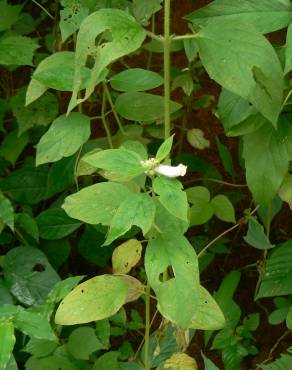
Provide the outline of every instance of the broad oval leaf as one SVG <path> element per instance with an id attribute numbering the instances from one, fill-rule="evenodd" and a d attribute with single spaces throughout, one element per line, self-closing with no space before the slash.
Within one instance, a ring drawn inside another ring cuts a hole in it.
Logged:
<path id="1" fill-rule="evenodd" d="M 134 92 L 139 91 L 144 91 L 152 89 L 157 87 L 163 84 L 164 80 L 158 73 L 138 68 L 132 68 L 121 72 L 115 75 L 110 79 L 110 83 L 113 89 L 120 91 Z"/>
<path id="2" fill-rule="evenodd" d="M 14 326 L 12 322 L 9 320 L 2 321 L 2 319 L 1 318 L 0 327 L 0 346 L 1 350 L 0 351 L 0 369 L 6 369 L 6 366 L 9 361 L 10 357 L 11 357 L 15 342 L 14 330 Z"/>
<path id="3" fill-rule="evenodd" d="M 123 181 L 127 181 L 134 177 L 138 176 L 143 173 L 145 170 L 141 163 L 142 159 L 137 153 L 123 148 L 118 149 L 109 149 L 100 151 L 87 156 L 83 158 L 83 161 L 94 167 L 102 169 L 111 173 L 116 176 L 117 176 L 117 180 Z"/>
<path id="4" fill-rule="evenodd" d="M 32 63 L 34 52 L 39 46 L 34 39 L 25 36 L 15 35 L 17 36 L 8 36 L 0 38 L 0 65 L 11 65 L 15 66 L 28 65 L 32 66 L 34 64 Z"/>
<path id="5" fill-rule="evenodd" d="M 73 112 L 68 116 L 62 115 L 55 120 L 54 121 L 47 132 L 42 136 L 37 146 L 36 161 L 36 165 L 38 165 L 50 162 L 55 162 L 64 157 L 68 157 L 74 154 L 88 139 L 90 135 L 90 119 L 86 116 L 78 112 Z"/>
<path id="6" fill-rule="evenodd" d="M 70 217 L 77 219 L 90 224 L 98 224 L 109 225 L 116 211 L 120 205 L 130 193 L 128 187 L 122 184 L 110 182 L 103 182 L 86 187 L 78 192 L 67 197 L 62 207 Z"/>
<path id="7" fill-rule="evenodd" d="M 291 8 L 291 4 L 289 0 L 246 0 L 238 2 L 235 4 L 233 0 L 216 0 L 211 3 L 197 10 L 185 17 L 188 20 L 192 21 L 194 24 L 203 26 L 212 21 L 216 21 L 221 20 L 225 22 L 232 21 L 246 25 L 247 24 L 254 26 L 257 30 L 263 33 L 269 33 L 285 27 L 289 24 L 292 18 Z"/>
<path id="8" fill-rule="evenodd" d="M 118 97 L 115 103 L 115 107 L 118 113 L 124 118 L 130 120 L 144 122 L 148 121 L 152 121 L 163 118 L 164 114 L 164 97 L 159 95 L 155 95 L 147 93 L 141 92 L 127 92 L 118 96 Z M 178 102 L 171 101 L 171 113 L 174 113 L 182 107 Z"/>
<path id="9" fill-rule="evenodd" d="M 255 106 L 256 109 L 276 127 L 282 104 L 283 90 L 283 71 L 280 62 L 274 49 L 264 36 L 257 32 L 253 28 L 234 22 L 230 22 L 226 23 L 217 21 L 210 23 L 199 32 L 198 39 L 199 51 L 203 64 L 211 78 L 216 81 L 225 88 L 246 99 Z"/>
<path id="10" fill-rule="evenodd" d="M 72 325 L 86 323 L 93 321 L 102 320 L 113 315 L 122 307 L 126 300 L 128 288 L 127 283 L 117 276 L 107 275 L 101 275 L 88 280 L 86 282 L 82 283 L 69 293 L 61 303 L 56 313 L 55 320 L 56 323 L 62 325 Z"/>
<path id="11" fill-rule="evenodd" d="M 132 16 L 125 12 L 117 9 L 102 9 L 91 14 L 82 22 L 78 33 L 76 47 L 74 86 L 72 97 L 68 109 L 69 113 L 74 107 L 88 98 L 94 90 L 96 82 L 103 71 L 107 66 L 115 60 L 136 50 L 140 47 L 145 38 L 146 34 L 142 27 L 138 24 Z M 95 56 L 95 62 L 90 74 L 89 83 L 83 98 L 78 99 L 78 94 L 81 87 L 81 71 L 86 64 L 88 56 Z M 112 41 L 106 42 L 96 46 L 96 37 L 106 31 L 111 31 Z"/>
<path id="12" fill-rule="evenodd" d="M 211 205 L 213 209 L 214 213 L 216 217 L 223 221 L 230 222 L 235 222 L 235 211 L 233 206 L 229 199 L 224 195 L 216 195 L 211 201 Z"/>

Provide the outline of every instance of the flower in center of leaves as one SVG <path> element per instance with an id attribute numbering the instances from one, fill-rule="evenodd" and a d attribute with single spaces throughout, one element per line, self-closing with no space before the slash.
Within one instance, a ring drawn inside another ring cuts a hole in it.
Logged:
<path id="1" fill-rule="evenodd" d="M 180 176 L 184 176 L 186 174 L 187 166 L 180 164 L 176 166 L 174 166 L 159 164 L 159 161 L 155 158 L 151 158 L 140 162 L 143 167 L 144 169 L 145 167 L 145 173 L 150 176 L 154 176 L 156 174 L 165 176 L 171 178 L 175 178 Z"/>

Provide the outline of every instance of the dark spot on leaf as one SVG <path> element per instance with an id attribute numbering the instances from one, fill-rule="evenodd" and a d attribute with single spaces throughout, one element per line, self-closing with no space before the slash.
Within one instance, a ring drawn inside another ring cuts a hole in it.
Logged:
<path id="1" fill-rule="evenodd" d="M 127 262 L 123 265 L 126 267 L 128 267 L 128 262 Z"/>
<path id="2" fill-rule="evenodd" d="M 203 302 L 206 304 L 209 302 L 206 300 Z"/>
<path id="3" fill-rule="evenodd" d="M 33 271 L 41 272 L 45 271 L 46 268 L 47 267 L 41 264 L 35 264 L 33 268 Z"/>
<path id="4" fill-rule="evenodd" d="M 84 293 L 84 291 L 85 290 L 81 289 L 81 293 Z"/>

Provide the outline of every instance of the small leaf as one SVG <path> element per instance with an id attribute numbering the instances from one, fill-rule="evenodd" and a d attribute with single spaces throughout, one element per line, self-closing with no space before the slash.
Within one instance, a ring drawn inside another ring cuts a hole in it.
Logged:
<path id="1" fill-rule="evenodd" d="M 32 338 L 31 338 L 27 344 L 24 349 L 24 351 L 29 353 L 37 358 L 40 358 L 45 357 L 49 355 L 56 349 L 58 345 L 57 341 L 53 341 L 42 339 L 43 340 Z"/>
<path id="2" fill-rule="evenodd" d="M 0 152 L 0 156 L 1 156 L 7 160 L 14 166 L 18 158 L 24 149 L 27 145 L 29 141 L 29 137 L 27 133 L 23 133 L 20 137 L 17 130 L 13 130 L 7 135 L 5 137 L 1 144 Z"/>
<path id="3" fill-rule="evenodd" d="M 70 354 L 75 358 L 81 360 L 89 360 L 91 354 L 102 348 L 102 346 L 97 337 L 93 328 L 87 326 L 85 327 L 80 327 L 72 331 L 68 339 L 67 347 Z"/>
<path id="4" fill-rule="evenodd" d="M 0 354 L 0 369 L 1 369 L 5 370 L 6 368 L 7 363 L 8 363 L 14 347 L 15 341 L 14 330 L 14 326 L 12 322 L 8 320 L 2 321 L 1 319 L 0 328 L 0 349 L 1 347 Z"/>
<path id="5" fill-rule="evenodd" d="M 23 6 L 22 5 L 12 5 L 8 4 L 4 1 L 1 1 L 0 6 L 0 30 L 1 32 L 9 29 L 19 20 L 21 11 Z"/>
<path id="6" fill-rule="evenodd" d="M 164 369 L 179 370 L 196 370 L 198 369 L 196 361 L 191 357 L 184 353 L 174 353 L 169 359 L 165 361 L 163 365 Z"/>
<path id="7" fill-rule="evenodd" d="M 110 225 L 112 219 L 120 205 L 131 193 L 128 187 L 122 184 L 110 182 L 102 182 L 84 188 L 78 192 L 67 197 L 62 207 L 70 217 L 77 219 L 90 224 L 97 224 Z"/>
<path id="8" fill-rule="evenodd" d="M 120 353 L 116 351 L 111 351 L 109 352 L 108 352 L 99 357 L 95 362 L 93 367 L 92 370 L 120 370 L 118 359 L 120 357 Z"/>
<path id="9" fill-rule="evenodd" d="M 131 227 L 135 225 L 142 229 L 143 235 L 145 235 L 150 229 L 154 220 L 155 212 L 155 203 L 153 199 L 149 195 L 142 193 L 133 194 L 129 196 L 121 203 L 114 216 L 112 220 L 107 238 L 104 245 L 108 245 L 131 229 Z"/>
<path id="10" fill-rule="evenodd" d="M 201 201 L 207 203 L 210 201 L 210 194 L 209 190 L 205 187 L 200 186 L 196 186 L 196 187 L 189 188 L 186 190 L 188 201 L 193 204 L 197 204 L 198 201 Z"/>
<path id="11" fill-rule="evenodd" d="M 127 274 L 139 261 L 141 257 L 142 249 L 142 245 L 137 239 L 131 239 L 118 246 L 114 251 L 112 257 L 113 272 L 120 274 Z"/>
<path id="12" fill-rule="evenodd" d="M 216 195 L 211 201 L 211 205 L 213 208 L 215 216 L 219 218 L 220 220 L 228 222 L 235 222 L 235 213 L 233 205 L 227 197 L 223 195 Z"/>
<path id="13" fill-rule="evenodd" d="M 55 319 L 55 323 L 62 325 L 72 325 L 86 323 L 93 321 L 102 320 L 115 314 L 123 305 L 125 303 L 128 289 L 128 285 L 120 278 L 116 276 L 106 275 L 101 275 L 88 280 L 85 282 L 79 285 L 67 295 L 58 308 Z"/>
<path id="14" fill-rule="evenodd" d="M 216 138 L 216 143 L 219 154 L 224 168 L 229 175 L 233 177 L 235 174 L 232 158 L 231 154 L 229 150 L 225 145 L 221 143 L 220 139 L 217 136 Z"/>
<path id="15" fill-rule="evenodd" d="M 164 80 L 158 73 L 138 68 L 132 68 L 121 72 L 111 77 L 110 82 L 112 88 L 119 91 L 131 92 L 144 91 L 148 90 L 153 89 L 163 84 Z"/>
<path id="16" fill-rule="evenodd" d="M 37 146 L 36 161 L 36 165 L 38 165 L 50 162 L 55 162 L 64 157 L 68 157 L 74 154 L 88 139 L 90 135 L 90 119 L 84 115 L 78 112 L 74 112 L 67 116 L 63 115 L 54 120 L 48 131 L 42 136 Z"/>
<path id="17" fill-rule="evenodd" d="M 82 21 L 88 16 L 89 10 L 87 6 L 80 1 L 66 1 L 64 0 L 60 3 L 65 7 L 60 12 L 60 23 L 59 23 L 62 39 L 63 42 L 76 31 L 78 30 Z"/>
<path id="18" fill-rule="evenodd" d="M 159 195 L 159 200 L 164 207 L 173 215 L 178 218 L 184 221 L 188 222 L 188 206 L 186 193 L 182 189 L 182 185 L 179 181 L 175 179 L 171 179 L 164 176 L 160 176 L 155 178 L 153 182 L 153 188 L 155 193 Z"/>
<path id="19" fill-rule="evenodd" d="M 248 230 L 247 234 L 244 238 L 245 241 L 252 246 L 258 249 L 270 249 L 274 247 L 276 245 L 272 245 L 266 235 L 263 226 L 259 224 L 255 217 L 251 217 L 249 220 L 248 225 Z"/>
<path id="20" fill-rule="evenodd" d="M 127 92 L 119 95 L 115 103 L 115 107 L 118 113 L 124 118 L 130 120 L 142 122 L 158 120 L 164 117 L 164 97 L 159 95 L 155 95 L 147 93 L 141 92 Z M 173 113 L 177 111 L 181 108 L 181 104 L 171 101 L 170 105 L 171 113 Z"/>
<path id="21" fill-rule="evenodd" d="M 286 324 L 288 329 L 291 330 L 292 330 L 292 307 L 290 307 L 286 318 Z"/>
<path id="22" fill-rule="evenodd" d="M 205 370 L 218 370 L 220 369 L 216 366 L 215 366 L 213 362 L 205 356 L 204 355 L 202 352 L 203 361 L 204 359 Z"/>
<path id="23" fill-rule="evenodd" d="M 165 159 L 169 154 L 171 150 L 173 143 L 173 139 L 174 135 L 172 135 L 162 143 L 158 149 L 157 153 L 156 154 L 156 159 L 159 161 L 161 161 Z"/>
<path id="24" fill-rule="evenodd" d="M 190 145 L 195 148 L 201 150 L 205 149 L 210 147 L 210 141 L 206 139 L 205 140 L 204 133 L 201 129 L 189 129 L 187 132 L 187 139 Z"/>
<path id="25" fill-rule="evenodd" d="M 206 223 L 213 216 L 214 212 L 212 207 L 210 203 L 210 192 L 206 187 L 198 186 L 187 189 L 187 195 L 189 202 L 193 204 L 190 210 L 190 226 L 200 225 Z"/>

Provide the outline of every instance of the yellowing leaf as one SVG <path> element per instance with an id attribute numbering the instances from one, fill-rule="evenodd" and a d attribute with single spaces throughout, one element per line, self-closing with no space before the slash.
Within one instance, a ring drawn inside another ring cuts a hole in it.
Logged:
<path id="1" fill-rule="evenodd" d="M 196 370 L 198 369 L 196 361 L 191 357 L 184 353 L 175 353 L 164 363 L 164 367 L 165 369 L 178 370 Z"/>
<path id="2" fill-rule="evenodd" d="M 119 246 L 114 250 L 112 257 L 113 272 L 115 273 L 124 274 L 128 273 L 139 261 L 141 257 L 142 249 L 142 245 L 138 240 L 134 239 L 130 239 Z"/>

